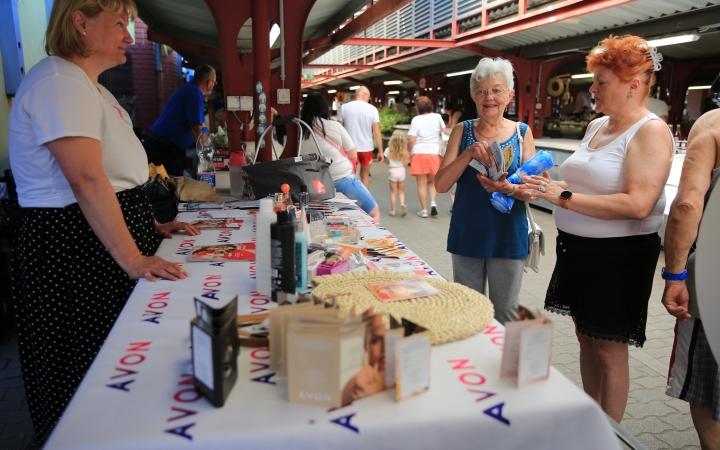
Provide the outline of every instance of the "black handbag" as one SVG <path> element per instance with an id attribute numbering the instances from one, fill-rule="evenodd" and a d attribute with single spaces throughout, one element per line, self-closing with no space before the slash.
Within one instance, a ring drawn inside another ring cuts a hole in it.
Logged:
<path id="1" fill-rule="evenodd" d="M 173 221 L 178 213 L 176 195 L 176 185 L 173 179 L 163 179 L 159 173 L 143 186 L 143 190 L 152 208 L 155 219 L 161 224 Z"/>
<path id="2" fill-rule="evenodd" d="M 300 156 L 301 151 L 302 139 L 298 142 L 298 156 L 274 161 L 256 162 L 260 147 L 263 137 L 275 127 L 291 122 L 295 123 L 300 127 L 305 126 L 309 131 L 319 151 L 321 151 L 315 135 L 310 127 L 302 121 L 290 115 L 274 120 L 272 125 L 263 132 L 256 146 L 255 156 L 253 164 L 243 167 L 249 178 L 255 198 L 260 199 L 281 191 L 281 185 L 287 183 L 290 187 L 290 193 L 294 200 L 298 201 L 302 185 L 306 186 L 311 200 L 323 200 L 335 198 L 335 189 L 333 180 L 329 170 L 332 160 L 322 155 L 313 154 Z"/>

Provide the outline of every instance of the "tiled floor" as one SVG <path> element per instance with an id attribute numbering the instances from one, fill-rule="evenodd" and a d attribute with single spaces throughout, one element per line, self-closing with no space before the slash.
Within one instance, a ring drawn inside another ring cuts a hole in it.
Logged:
<path id="1" fill-rule="evenodd" d="M 661 254 L 650 304 L 647 331 L 648 340 L 643 349 L 630 349 L 631 380 L 630 397 L 622 426 L 633 434 L 649 449 L 699 449 L 699 442 L 691 421 L 687 404 L 665 396 L 664 389 L 673 336 L 674 320 L 665 311 L 660 302 L 663 285 L 659 272 L 664 260 Z M 449 280 L 453 279 L 450 255 L 444 250 L 450 219 L 450 200 L 448 194 L 438 194 L 439 217 L 424 219 L 414 214 L 420 209 L 414 177 L 408 177 L 406 184 L 406 200 L 409 214 L 406 218 L 389 216 L 389 190 L 386 164 L 373 164 L 371 191 L 380 205 L 383 225 Z M 15 335 L 11 333 L 0 341 L 0 449 L 38 449 L 33 436 L 20 375 Z M 531 272 L 525 275 L 521 295 L 521 303 L 531 309 L 542 309 L 545 292 L 554 266 L 554 243 L 557 232 L 551 215 L 534 209 L 535 220 L 546 234 L 546 255 L 542 257 L 540 273 Z M 572 323 L 568 317 L 549 315 L 555 323 L 553 362 L 556 368 L 577 384 L 581 386 L 578 358 L 578 346 Z"/>

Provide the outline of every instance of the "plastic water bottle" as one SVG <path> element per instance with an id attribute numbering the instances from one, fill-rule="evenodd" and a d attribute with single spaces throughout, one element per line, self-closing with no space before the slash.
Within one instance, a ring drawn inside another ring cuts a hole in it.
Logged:
<path id="1" fill-rule="evenodd" d="M 213 162 L 214 146 L 210 137 L 209 131 L 207 127 L 202 127 L 202 131 L 196 143 L 196 151 L 198 158 L 197 180 L 205 181 L 214 188 L 216 186 L 215 169 Z"/>
<path id="2" fill-rule="evenodd" d="M 270 296 L 272 292 L 272 281 L 271 252 L 270 233 L 271 225 L 276 219 L 276 215 L 273 209 L 274 203 L 272 199 L 268 198 L 260 199 L 260 208 L 256 218 L 256 269 L 257 291 L 261 294 Z"/>
<path id="3" fill-rule="evenodd" d="M 244 178 L 245 176 L 243 168 L 247 163 L 246 157 L 244 151 L 233 151 L 230 156 L 228 165 L 230 174 L 230 196 L 237 198 L 244 198 Z"/>

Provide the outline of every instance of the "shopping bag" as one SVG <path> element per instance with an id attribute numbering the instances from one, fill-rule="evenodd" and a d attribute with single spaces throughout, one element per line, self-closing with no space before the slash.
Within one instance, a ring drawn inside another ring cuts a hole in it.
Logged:
<path id="1" fill-rule="evenodd" d="M 545 244 L 544 233 L 534 220 L 530 209 L 529 202 L 525 202 L 528 224 L 528 248 L 529 252 L 525 261 L 524 270 L 526 272 L 531 269 L 538 274 L 539 269 L 540 255 L 545 255 Z"/>
<path id="2" fill-rule="evenodd" d="M 172 178 L 163 179 L 161 174 L 157 174 L 154 178 L 150 178 L 142 187 L 145 194 L 152 208 L 155 219 L 160 223 L 166 223 L 172 221 L 177 214 L 177 203 L 175 194 L 176 188 L 175 182 Z"/>
<path id="3" fill-rule="evenodd" d="M 313 154 L 300 156 L 302 143 L 302 139 L 299 138 L 297 156 L 293 158 L 279 159 L 274 161 L 256 162 L 260 147 L 265 135 L 275 127 L 291 122 L 295 123 L 300 127 L 305 126 L 316 143 L 317 149 L 321 151 L 314 132 L 306 123 L 291 116 L 286 116 L 277 119 L 265 130 L 258 141 L 253 164 L 243 167 L 249 178 L 255 197 L 259 199 L 280 192 L 282 184 L 288 184 L 290 188 L 290 193 L 295 201 L 299 201 L 299 195 L 302 185 L 306 186 L 311 200 L 327 200 L 335 197 L 335 189 L 333 180 L 329 170 L 332 160 L 322 155 Z M 271 144 L 274 152 L 275 146 Z"/>

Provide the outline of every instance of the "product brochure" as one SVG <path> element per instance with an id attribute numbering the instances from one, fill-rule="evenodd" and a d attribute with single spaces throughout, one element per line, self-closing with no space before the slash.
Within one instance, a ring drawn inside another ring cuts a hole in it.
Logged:
<path id="1" fill-rule="evenodd" d="M 243 220 L 239 219 L 201 219 L 197 220 L 193 220 L 190 224 L 196 228 L 239 228 L 242 226 Z"/>
<path id="2" fill-rule="evenodd" d="M 192 249 L 189 261 L 234 261 L 255 260 L 256 245 L 253 241 L 246 243 L 224 244 L 205 246 L 196 246 Z"/>
<path id="3" fill-rule="evenodd" d="M 420 265 L 414 264 L 410 261 L 393 262 L 369 261 L 365 265 L 368 270 L 396 271 L 397 272 L 411 273 L 417 275 L 426 276 L 428 277 L 432 275 Z"/>
<path id="4" fill-rule="evenodd" d="M 215 219 L 240 218 L 254 218 L 257 214 L 258 210 L 254 209 L 250 210 L 236 209 L 226 209 L 228 210 L 204 211 L 199 211 L 199 214 L 204 217 Z"/>
<path id="5" fill-rule="evenodd" d="M 385 361 L 384 348 L 385 326 L 380 315 L 376 315 L 369 311 L 360 316 L 341 318 L 337 309 L 306 308 L 302 310 L 297 310 L 287 316 L 287 327 L 284 345 L 287 349 L 288 395 L 291 402 L 334 407 L 346 406 L 358 399 L 383 391 L 385 387 Z"/>
<path id="6" fill-rule="evenodd" d="M 178 211 L 195 211 L 205 209 L 223 209 L 223 202 L 213 202 L 211 203 L 178 203 Z"/>
<path id="7" fill-rule="evenodd" d="M 481 174 L 486 176 L 496 182 L 505 172 L 504 168 L 506 163 L 504 159 L 503 153 L 501 148 L 497 141 L 494 141 L 489 144 L 493 163 L 490 167 L 486 167 L 482 162 L 473 158 L 469 165 L 475 169 Z"/>
<path id="8" fill-rule="evenodd" d="M 430 383 L 430 331 L 424 331 L 420 333 L 395 341 L 395 369 L 396 399 L 399 401 L 415 396 L 429 389 Z"/>
<path id="9" fill-rule="evenodd" d="M 382 302 L 396 301 L 423 297 L 440 294 L 440 291 L 424 280 L 412 279 L 410 280 L 403 280 L 379 283 L 368 284 L 364 285 Z"/>
<path id="10" fill-rule="evenodd" d="M 553 323 L 538 312 L 534 312 L 536 319 L 508 322 L 506 326 L 501 367 L 501 377 L 517 377 L 518 388 L 533 382 L 547 379 L 550 373 Z"/>

